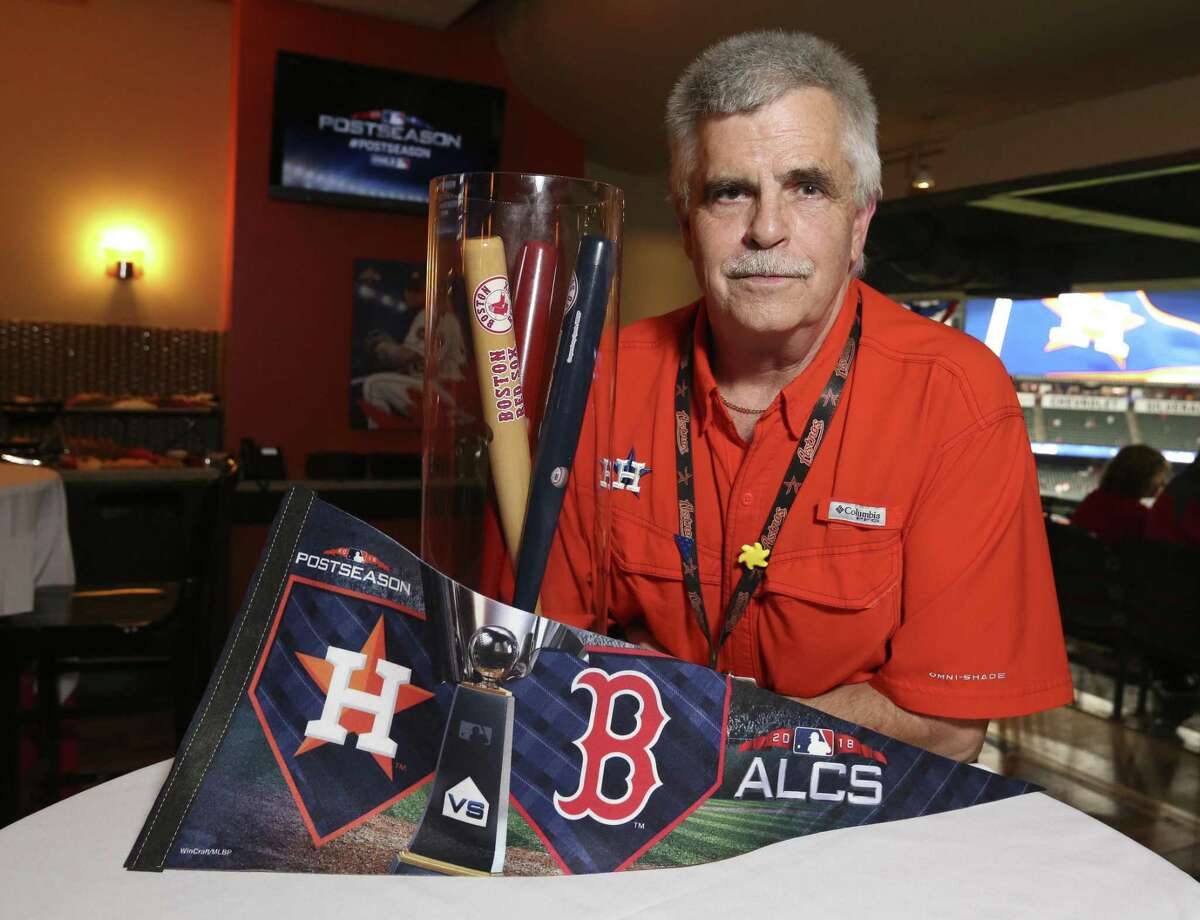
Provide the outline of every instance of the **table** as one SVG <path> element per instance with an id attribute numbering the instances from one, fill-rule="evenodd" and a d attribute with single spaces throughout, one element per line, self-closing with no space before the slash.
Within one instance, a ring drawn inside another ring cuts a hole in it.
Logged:
<path id="1" fill-rule="evenodd" d="M 3 914 L 11 917 L 171 918 L 354 917 L 393 915 L 418 920 L 505 916 L 522 920 L 649 917 L 722 918 L 766 917 L 1005 918 L 1176 918 L 1200 916 L 1200 884 L 1164 860 L 1101 823 L 1040 793 L 947 813 L 868 827 L 834 831 L 773 845 L 738 858 L 694 868 L 573 877 L 480 879 L 368 877 L 196 871 L 130 873 L 120 867 L 169 769 L 166 761 L 94 788 L 0 830 L 0 890 L 4 891 Z"/>
<path id="2" fill-rule="evenodd" d="M 45 468 L 0 462 L 0 617 L 28 611 L 33 608 L 34 588 L 46 585 L 71 584 L 76 579 L 67 523 L 67 505 L 62 480 L 56 472 Z"/>

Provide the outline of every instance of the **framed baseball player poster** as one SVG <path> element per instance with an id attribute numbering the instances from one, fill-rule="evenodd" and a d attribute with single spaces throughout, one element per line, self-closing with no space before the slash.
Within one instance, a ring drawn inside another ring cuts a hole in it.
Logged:
<path id="1" fill-rule="evenodd" d="M 352 315 L 350 404 L 351 426 L 356 429 L 420 428 L 425 354 L 425 263 L 360 259 L 355 261 Z"/>

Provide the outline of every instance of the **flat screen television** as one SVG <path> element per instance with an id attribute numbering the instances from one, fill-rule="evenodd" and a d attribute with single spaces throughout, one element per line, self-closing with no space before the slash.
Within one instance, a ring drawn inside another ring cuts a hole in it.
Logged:
<path id="1" fill-rule="evenodd" d="M 1011 375 L 1071 379 L 1119 384 L 1167 384 L 1200 385 L 1200 290 L 1157 291 L 1121 291 L 1062 294 L 1051 298 L 1023 300 L 1004 298 L 973 299 L 967 300 L 965 330 L 986 343 L 1000 357 Z"/>
<path id="2" fill-rule="evenodd" d="M 281 51 L 277 54 L 269 193 L 274 197 L 308 202 L 422 213 L 427 209 L 429 180 L 442 174 L 494 170 L 499 162 L 505 99 L 502 89 Z"/>

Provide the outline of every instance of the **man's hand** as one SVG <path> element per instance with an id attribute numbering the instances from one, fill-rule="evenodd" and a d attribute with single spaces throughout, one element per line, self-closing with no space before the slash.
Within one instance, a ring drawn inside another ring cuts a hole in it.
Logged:
<path id="1" fill-rule="evenodd" d="M 989 720 L 964 720 L 920 715 L 900 708 L 866 683 L 844 685 L 817 697 L 798 701 L 834 716 L 854 722 L 892 737 L 959 761 L 970 762 L 978 758 Z"/>
<path id="2" fill-rule="evenodd" d="M 643 622 L 631 623 L 624 628 L 624 635 L 625 641 L 649 650 L 665 653 L 665 649 L 656 641 Z"/>

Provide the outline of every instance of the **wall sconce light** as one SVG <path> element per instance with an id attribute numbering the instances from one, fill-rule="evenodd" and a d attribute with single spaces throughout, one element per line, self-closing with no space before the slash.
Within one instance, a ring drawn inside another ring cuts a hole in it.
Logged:
<path id="1" fill-rule="evenodd" d="M 102 239 L 106 275 L 121 280 L 132 280 L 142 277 L 144 272 L 145 256 L 147 245 L 145 234 L 138 230 L 126 227 L 110 228 L 104 232 Z"/>
<path id="2" fill-rule="evenodd" d="M 144 270 L 144 252 L 140 250 L 118 250 L 109 248 L 105 250 L 106 275 L 122 280 L 130 280 L 142 277 Z"/>

